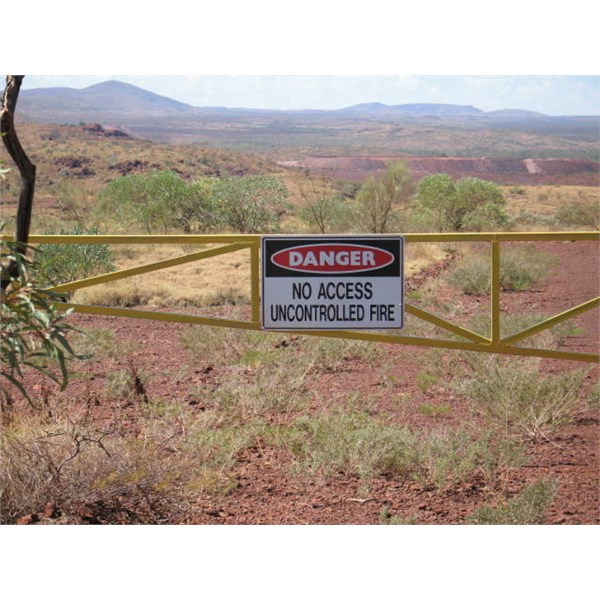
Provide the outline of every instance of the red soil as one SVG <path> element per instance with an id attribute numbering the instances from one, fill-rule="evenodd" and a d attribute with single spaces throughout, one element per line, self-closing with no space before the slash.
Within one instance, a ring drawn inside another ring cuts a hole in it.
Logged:
<path id="1" fill-rule="evenodd" d="M 295 457 L 286 449 L 259 444 L 239 454 L 234 474 L 239 484 L 225 495 L 200 494 L 177 522 L 192 524 L 378 524 L 382 510 L 400 519 L 411 519 L 421 524 L 461 524 L 467 515 L 484 504 L 498 502 L 499 490 L 487 486 L 482 477 L 475 476 L 440 493 L 408 479 L 391 476 L 375 477 L 366 490 L 357 477 L 336 475 L 328 479 L 298 477 L 289 470 Z M 515 495 L 526 485 L 546 478 L 558 482 L 557 496 L 544 517 L 547 523 L 600 524 L 600 486 L 599 417 L 596 409 L 590 409 L 559 430 L 552 442 L 540 441 L 527 443 L 528 465 L 511 472 L 507 487 L 508 495 Z M 402 393 L 402 407 L 397 409 L 396 420 L 415 428 L 460 427 L 470 414 L 466 402 L 442 385 L 435 385 L 426 391 L 418 388 L 416 378 L 431 355 L 428 349 L 392 345 L 385 350 L 393 360 L 392 373 L 397 378 L 391 387 L 382 384 L 381 375 L 366 361 L 348 360 L 340 372 L 320 372 L 311 377 L 310 388 L 321 392 L 321 402 L 344 400 L 354 394 L 377 398 L 373 410 L 391 411 Z M 178 336 L 189 326 L 148 321 L 73 315 L 72 323 L 83 328 L 111 328 L 119 341 L 135 341 L 139 348 L 131 354 L 138 368 L 152 374 L 146 389 L 149 400 L 160 398 L 193 404 L 193 388 L 209 381 L 220 367 L 212 364 L 209 357 L 190 357 L 181 346 Z M 531 291 L 503 295 L 502 312 L 518 310 L 554 314 L 599 294 L 597 244 L 590 242 L 560 243 L 544 243 L 544 249 L 561 259 L 555 274 Z M 34 517 L 41 522 L 76 523 L 127 521 L 127 516 L 117 518 L 99 506 L 87 506 L 57 519 L 61 506 Z M 566 349 L 589 352 L 598 351 L 598 314 L 596 310 L 576 318 L 576 324 L 585 328 L 585 332 L 567 340 Z M 106 365 L 93 362 L 79 368 L 93 372 L 94 380 L 73 379 L 68 390 L 71 397 L 82 396 L 104 381 Z M 565 361 L 543 360 L 543 368 L 549 372 L 577 368 L 588 369 L 587 386 L 598 382 L 598 368 Z M 426 416 L 418 408 L 424 404 L 442 404 L 452 408 L 446 415 Z M 478 299 L 472 298 L 464 305 L 467 313 L 480 309 Z M 437 360 L 448 361 L 452 352 L 438 354 Z M 422 283 L 422 277 L 411 284 L 412 289 Z M 108 403 L 98 410 L 111 411 Z M 121 360 L 124 369 L 128 358 Z"/>
<path id="2" fill-rule="evenodd" d="M 435 173 L 447 173 L 456 178 L 469 177 L 476 177 L 502 184 L 547 184 L 566 185 L 570 184 L 585 185 L 598 185 L 599 177 L 599 164 L 593 161 L 570 159 L 524 159 L 441 157 L 423 157 L 388 155 L 380 156 L 358 156 L 340 157 L 310 156 L 297 163 L 297 167 L 340 179 L 361 180 L 370 175 L 378 175 L 384 171 L 387 163 L 399 160 L 407 160 L 416 179 Z"/>

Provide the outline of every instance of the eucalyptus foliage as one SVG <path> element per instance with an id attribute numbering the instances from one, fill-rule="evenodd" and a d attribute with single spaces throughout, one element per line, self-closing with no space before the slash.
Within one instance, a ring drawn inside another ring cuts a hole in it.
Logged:
<path id="1" fill-rule="evenodd" d="M 450 175 L 442 174 L 434 174 L 422 178 L 419 183 L 416 196 L 416 205 L 430 214 L 434 223 L 434 227 L 440 231 L 479 231 L 506 225 L 508 217 L 504 209 L 505 205 L 505 199 L 499 187 L 491 182 L 476 178 L 464 178 L 455 182 Z"/>
<path id="2" fill-rule="evenodd" d="M 275 177 L 267 175 L 254 175 L 243 177 L 231 177 L 219 180 L 214 189 L 214 196 L 217 210 L 223 225 L 227 228 L 243 233 L 263 233 L 276 231 L 279 226 L 279 219 L 285 208 L 284 204 L 288 196 L 288 191 L 283 181 Z"/>
<path id="3" fill-rule="evenodd" d="M 39 252 L 35 255 L 39 284 L 52 285 L 78 280 L 102 273 L 115 270 L 113 253 L 109 245 L 105 244 L 41 244 L 38 248 Z M 84 228 L 77 226 L 73 228 L 60 230 L 59 235 L 99 235 L 98 228 Z"/>
<path id="4" fill-rule="evenodd" d="M 157 170 L 147 174 L 129 175 L 111 180 L 100 193 L 98 211 L 103 219 L 117 223 L 124 230 L 142 228 L 149 234 L 160 232 L 164 233 L 173 228 L 183 229 L 187 233 L 207 230 L 216 225 L 217 221 L 214 214 L 214 206 L 212 202 L 212 191 L 213 183 L 211 178 L 205 178 L 193 183 L 188 183 L 175 172 L 168 170 Z"/>
<path id="5" fill-rule="evenodd" d="M 37 283 L 36 263 L 17 250 L 14 242 L 3 242 L 1 251 L 2 269 L 2 277 L 10 280 L 8 286 L 2 291 L 0 315 L 2 323 L 0 334 L 1 378 L 0 383 L 3 399 L 11 398 L 7 389 L 1 381 L 9 382 L 16 388 L 33 404 L 31 398 L 24 382 L 24 367 L 30 367 L 59 384 L 63 390 L 68 382 L 67 359 L 75 355 L 67 339 L 67 333 L 74 328 L 63 322 L 71 310 L 60 313 L 52 303 L 54 297 L 51 293 L 41 290 Z M 14 260 L 17 266 L 16 275 L 7 274 L 6 263 Z M 58 367 L 58 375 L 47 366 L 53 363 Z"/>
<path id="6" fill-rule="evenodd" d="M 288 196 L 287 188 L 281 180 L 268 175 L 254 175 L 243 177 L 205 177 L 193 182 L 187 182 L 173 171 L 161 170 L 142 175 L 130 175 L 111 180 L 101 192 L 99 198 L 99 213 L 104 220 L 116 222 L 125 230 L 142 228 L 150 234 L 158 232 L 165 233 L 173 229 L 190 233 L 203 232 L 218 229 L 227 229 L 247 233 L 274 231 L 278 229 L 279 219 L 284 209 L 284 203 Z"/>
<path id="7" fill-rule="evenodd" d="M 404 162 L 398 162 L 388 165 L 385 172 L 378 178 L 368 177 L 362 185 L 356 197 L 355 206 L 357 223 L 359 230 L 365 230 L 374 233 L 385 233 L 395 229 L 395 220 L 398 216 L 398 210 L 406 208 L 415 191 L 415 187 L 410 167 Z"/>

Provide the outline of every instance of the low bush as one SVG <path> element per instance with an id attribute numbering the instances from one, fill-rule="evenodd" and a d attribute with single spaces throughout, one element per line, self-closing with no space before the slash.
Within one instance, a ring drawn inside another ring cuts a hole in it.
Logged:
<path id="1" fill-rule="evenodd" d="M 131 355 L 138 347 L 137 343 L 129 342 L 119 341 L 112 330 L 104 328 L 96 328 L 92 329 L 87 329 L 73 335 L 72 344 L 74 349 L 77 353 L 88 358 L 101 359 L 105 358 L 110 359 L 125 358 Z"/>
<path id="2" fill-rule="evenodd" d="M 576 413 L 583 409 L 583 401 L 580 394 L 586 373 L 581 370 L 572 370 L 557 374 L 545 375 L 539 372 L 540 359 L 519 359 L 491 356 L 477 356 L 468 358 L 471 370 L 469 375 L 456 384 L 456 389 L 470 400 L 479 413 L 493 426 L 503 431 L 509 431 L 516 435 L 534 439 L 540 437 L 546 439 L 561 426 L 571 421 Z"/>
<path id="3" fill-rule="evenodd" d="M 124 517 L 126 522 L 149 523 L 178 522 L 179 514 L 197 492 L 224 493 L 237 484 L 231 472 L 240 451 L 253 445 L 266 430 L 263 424 L 227 424 L 212 411 L 198 412 L 180 404 L 160 401 L 137 404 L 129 409 L 125 421 L 118 412 L 112 419 L 97 419 L 91 406 L 80 398 L 76 401 L 55 397 L 44 411 L 19 411 L 4 427 L 0 442 L 0 523 L 13 523 L 19 516 L 42 512 L 49 502 L 68 518 L 83 506 L 99 507 L 107 522 L 118 522 Z"/>
<path id="4" fill-rule="evenodd" d="M 199 359 L 203 358 L 215 365 L 225 365 L 240 364 L 250 353 L 258 353 L 262 354 L 275 352 L 279 337 L 261 332 L 249 331 L 241 329 L 203 326 L 191 326 L 182 332 L 180 340 L 185 349 Z"/>
<path id="5" fill-rule="evenodd" d="M 532 485 L 526 487 L 516 496 L 506 503 L 493 507 L 486 506 L 478 509 L 466 518 L 467 524 L 492 525 L 529 525 L 542 524 L 544 520 L 544 514 L 555 497 L 557 486 L 554 482 L 540 481 Z"/>
<path id="6" fill-rule="evenodd" d="M 161 517 L 160 506 L 170 502 L 176 506 L 174 499 L 179 493 L 176 483 L 179 478 L 187 476 L 184 469 L 174 468 L 174 455 L 164 452 L 164 445 L 172 433 L 164 423 L 159 431 L 149 423 L 142 423 L 139 437 L 123 435 L 116 423 L 94 423 L 88 410 L 80 404 L 56 405 L 49 411 L 18 415 L 4 430 L 0 440 L 0 451 L 3 459 L 0 464 L 0 521 L 11 524 L 18 516 L 42 511 L 47 503 L 55 503 L 64 513 L 86 504 L 102 503 L 107 511 L 111 506 L 118 510 L 119 498 L 126 497 L 130 508 L 136 504 L 143 505 L 144 509 L 137 512 L 136 520 L 154 522 Z"/>
<path id="7" fill-rule="evenodd" d="M 450 412 L 450 407 L 447 405 L 437 405 L 423 404 L 418 407 L 419 412 L 424 415 L 430 417 L 434 417 L 446 415 Z"/>
<path id="8" fill-rule="evenodd" d="M 215 208 L 218 212 L 220 223 L 225 227 L 241 233 L 264 233 L 277 231 L 279 227 L 279 219 L 284 210 L 284 204 L 288 196 L 288 191 L 283 181 L 275 177 L 267 175 L 254 175 L 243 177 L 231 177 L 218 180 L 213 189 L 212 196 Z"/>
<path id="9" fill-rule="evenodd" d="M 217 387 L 203 397 L 229 421 L 247 423 L 262 419 L 276 418 L 296 413 L 306 407 L 309 397 L 305 383 L 307 371 L 290 356 L 282 356 L 275 360 L 271 354 L 250 353 L 242 358 L 255 366 L 252 370 L 242 368 L 230 369 L 219 379 Z"/>
<path id="10" fill-rule="evenodd" d="M 596 230 L 600 229 L 600 206 L 596 203 L 592 203 L 579 200 L 560 205 L 555 218 L 558 225 L 565 227 L 579 228 Z"/>
<path id="11" fill-rule="evenodd" d="M 211 492 L 223 493 L 236 485 L 229 472 L 236 463 L 239 452 L 255 445 L 264 431 L 264 425 L 260 423 L 255 423 L 213 426 L 208 426 L 200 420 L 196 420 L 191 426 L 182 447 L 188 456 L 192 457 L 196 466 L 193 474 L 186 486 L 193 491 L 204 490 Z"/>
<path id="12" fill-rule="evenodd" d="M 495 482 L 499 473 L 523 464 L 525 461 L 521 446 L 513 442 L 509 445 L 500 440 L 496 440 L 488 429 L 478 436 L 466 430 L 453 430 L 439 429 L 417 436 L 415 450 L 416 461 L 415 480 L 442 490 L 449 486 L 469 479 L 476 473 L 482 473 L 490 483 Z"/>
<path id="13" fill-rule="evenodd" d="M 105 394 L 108 398 L 123 401 L 132 401 L 134 400 L 148 403 L 148 398 L 146 388 L 149 378 L 149 374 L 136 368 L 133 363 L 130 363 L 129 369 L 116 371 L 107 373 L 106 377 Z"/>
<path id="14" fill-rule="evenodd" d="M 399 517 L 390 513 L 389 509 L 389 505 L 385 504 L 380 511 L 379 516 L 379 525 L 415 525 L 419 523 L 419 519 L 418 515 L 414 514 L 410 514 L 405 517 Z"/>
<path id="15" fill-rule="evenodd" d="M 501 289 L 505 291 L 517 291 L 529 289 L 547 275 L 552 267 L 557 263 L 556 258 L 538 250 L 533 246 L 505 248 L 501 252 Z M 463 258 L 446 278 L 449 283 L 466 294 L 489 294 L 491 287 L 491 262 L 489 256 L 478 254 L 469 254 Z"/>
<path id="16" fill-rule="evenodd" d="M 121 280 L 78 290 L 74 293 L 74 300 L 79 303 L 84 304 L 121 307 L 132 307 L 144 305 L 149 306 L 157 306 L 157 299 L 161 299 L 168 306 L 169 292 L 169 287 L 164 283 L 159 281 L 155 285 L 142 287 L 130 280 Z"/>
<path id="17" fill-rule="evenodd" d="M 302 340 L 303 351 L 311 355 L 316 368 L 320 371 L 338 371 L 343 369 L 347 362 L 354 360 L 360 360 L 380 363 L 384 357 L 384 351 L 381 345 L 366 341 L 346 339 L 322 338 L 315 337 Z"/>
<path id="18" fill-rule="evenodd" d="M 525 459 L 522 447 L 517 441 L 498 440 L 488 429 L 479 436 L 466 430 L 438 430 L 416 433 L 407 427 L 385 421 L 360 410 L 297 418 L 287 433 L 287 444 L 297 456 L 296 471 L 328 477 L 338 474 L 357 476 L 363 479 L 385 475 L 394 475 L 413 479 L 425 486 L 440 490 L 483 473 L 489 483 L 493 484 L 501 473 L 524 464 Z"/>
<path id="19" fill-rule="evenodd" d="M 105 272 L 109 272 L 115 270 L 113 253 L 109 245 L 103 244 L 39 244 L 36 259 L 42 284 L 52 286 L 85 278 Z M 68 230 L 62 229 L 56 234 L 63 235 L 98 235 L 98 228 L 84 228 L 77 226 Z M 46 232 L 46 235 L 57 233 L 55 232 Z"/>
<path id="20" fill-rule="evenodd" d="M 295 434 L 291 444 L 292 449 L 298 457 L 297 469 L 301 472 L 321 475 L 326 477 L 337 473 L 364 478 L 387 473 L 407 473 L 414 465 L 414 436 L 407 427 L 382 422 L 363 412 L 354 411 L 314 417 L 301 417 L 294 422 L 293 427 Z"/>
<path id="21" fill-rule="evenodd" d="M 508 216 L 505 211 L 505 201 L 501 189 L 494 183 L 476 178 L 464 178 L 455 182 L 450 175 L 442 174 L 434 174 L 422 178 L 419 183 L 415 200 L 413 211 L 423 215 L 424 222 L 428 223 L 439 231 L 472 231 L 495 230 L 506 225 L 508 221 Z"/>
<path id="22" fill-rule="evenodd" d="M 558 324 L 518 343 L 518 346 L 554 349 L 564 345 L 566 340 L 571 336 L 580 334 L 583 330 L 569 321 Z M 501 322 L 501 337 L 508 337 L 527 329 L 549 318 L 539 314 L 520 314 L 502 315 Z M 489 336 L 491 328 L 491 318 L 489 313 L 475 315 L 471 322 L 473 330 L 485 336 Z"/>
<path id="23" fill-rule="evenodd" d="M 490 270 L 490 262 L 489 257 L 478 254 L 468 255 L 460 260 L 452 271 L 445 278 L 448 283 L 454 287 L 469 295 L 484 294 L 489 294 L 491 285 Z"/>

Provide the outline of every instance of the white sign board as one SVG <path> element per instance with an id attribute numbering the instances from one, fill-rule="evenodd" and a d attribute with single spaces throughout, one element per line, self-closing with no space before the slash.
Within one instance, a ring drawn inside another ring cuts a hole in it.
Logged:
<path id="1" fill-rule="evenodd" d="M 367 329 L 400 329 L 404 323 L 403 240 L 400 236 L 378 236 L 366 237 L 346 236 L 324 237 L 275 236 L 262 238 L 262 325 L 264 329 L 286 330 Z"/>

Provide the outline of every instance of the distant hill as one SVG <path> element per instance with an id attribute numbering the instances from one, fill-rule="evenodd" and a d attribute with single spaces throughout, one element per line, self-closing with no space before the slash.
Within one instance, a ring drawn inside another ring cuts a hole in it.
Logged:
<path id="1" fill-rule="evenodd" d="M 144 174 L 154 170 L 166 169 L 174 171 L 187 180 L 194 180 L 204 176 L 243 176 L 279 172 L 277 165 L 249 154 L 242 154 L 219 148 L 196 146 L 185 147 L 155 143 L 126 136 L 119 130 L 111 130 L 98 125 L 65 125 L 20 123 L 18 127 L 19 139 L 37 167 L 36 191 L 42 195 L 54 195 L 55 184 L 69 180 L 79 182 L 89 190 L 98 190 L 110 180 L 123 175 Z M 0 188 L 0 204 L 9 198 L 15 198 L 19 183 L 19 170 L 12 167 L 7 175 L 7 180 Z"/>
<path id="2" fill-rule="evenodd" d="M 526 158 L 574 158 L 598 160 L 598 140 L 600 133 L 600 119 L 596 116 L 551 116 L 515 108 L 488 112 L 471 105 L 416 103 L 389 105 L 378 102 L 364 103 L 335 110 L 282 110 L 191 106 L 120 81 L 107 81 L 79 90 L 64 87 L 21 90 L 16 119 L 21 121 L 51 124 L 98 124 L 107 129 L 117 129 L 131 136 L 168 144 L 203 144 L 260 154 L 276 160 L 293 160 L 317 153 L 338 156 L 353 154 L 381 153 L 418 155 Z"/>
<path id="3" fill-rule="evenodd" d="M 20 94 L 18 111 L 42 122 L 58 122 L 75 123 L 79 121 L 105 121 L 121 117 L 133 116 L 140 117 L 154 117 L 180 115 L 193 113 L 195 109 L 191 106 L 126 83 L 115 81 L 106 81 L 79 90 L 63 87 L 22 90 Z"/>
<path id="4" fill-rule="evenodd" d="M 442 103 L 413 103 L 390 105 L 377 102 L 363 103 L 335 110 L 280 110 L 214 107 L 195 107 L 123 82 L 113 80 L 95 84 L 80 90 L 66 87 L 42 88 L 20 91 L 19 111 L 34 120 L 42 122 L 54 122 L 59 121 L 71 123 L 94 120 L 102 121 L 117 117 L 139 119 L 147 117 L 188 116 L 208 117 L 221 115 L 235 118 L 247 116 L 271 116 L 275 117 L 309 115 L 321 116 L 383 117 L 409 117 L 463 118 L 467 117 L 512 118 L 528 118 L 545 116 L 540 113 L 516 109 L 501 110 L 486 112 L 473 106 Z"/>
<path id="5" fill-rule="evenodd" d="M 518 109 L 503 109 L 501 110 L 489 111 L 485 114 L 490 117 L 511 118 L 520 118 L 543 117 L 547 116 L 542 113 L 534 111 Z"/>
<path id="6" fill-rule="evenodd" d="M 391 106 L 379 103 L 363 103 L 338 110 L 337 112 L 345 114 L 363 115 L 376 114 L 390 116 L 422 117 L 423 116 L 448 117 L 482 116 L 486 114 L 485 112 L 472 106 L 467 106 L 450 104 L 416 103 L 412 103 L 396 105 Z"/>

